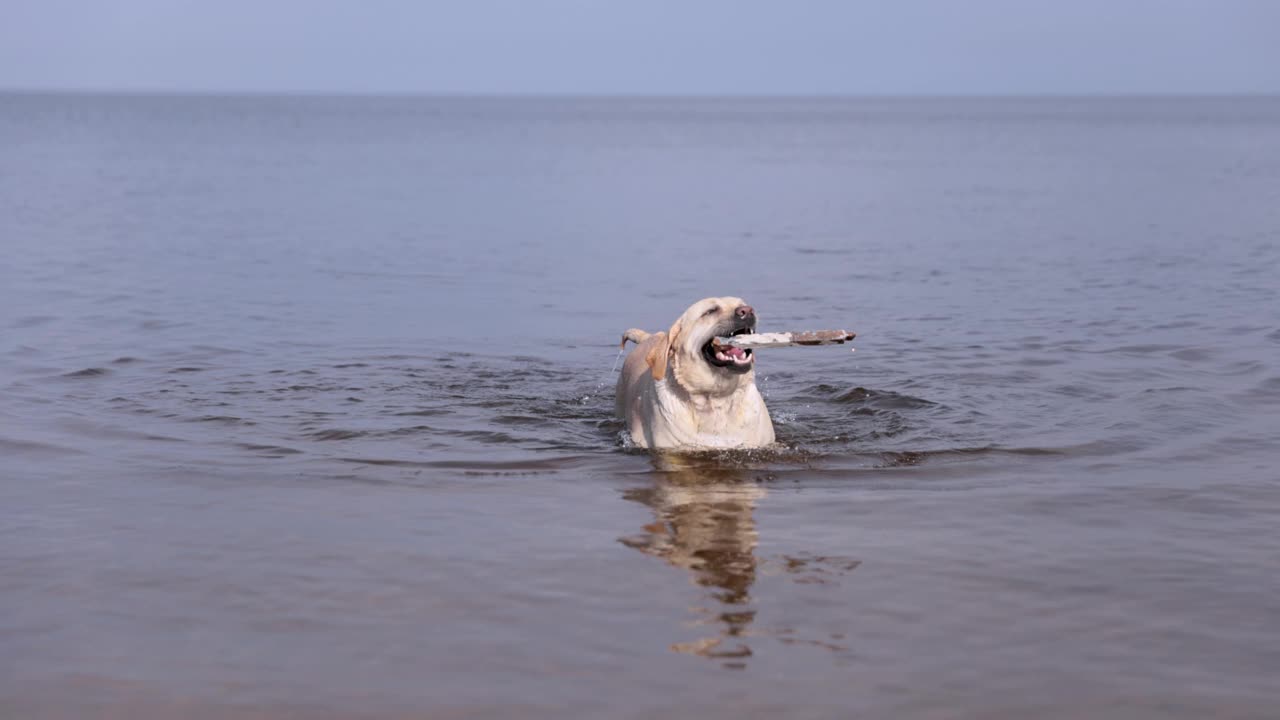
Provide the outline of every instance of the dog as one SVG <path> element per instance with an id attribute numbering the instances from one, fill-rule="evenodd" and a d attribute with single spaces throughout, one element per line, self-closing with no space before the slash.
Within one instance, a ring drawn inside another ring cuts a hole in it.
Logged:
<path id="1" fill-rule="evenodd" d="M 758 448 L 774 444 L 775 435 L 771 417 L 755 383 L 754 354 L 748 349 L 714 347 L 713 338 L 755 332 L 757 321 L 754 309 L 738 297 L 711 297 L 694 302 L 666 332 L 652 333 L 632 328 L 622 335 L 622 347 L 629 341 L 638 344 L 625 360 L 617 385 L 616 408 L 636 446 L 657 450 L 678 449 L 689 450 L 743 448 Z"/>

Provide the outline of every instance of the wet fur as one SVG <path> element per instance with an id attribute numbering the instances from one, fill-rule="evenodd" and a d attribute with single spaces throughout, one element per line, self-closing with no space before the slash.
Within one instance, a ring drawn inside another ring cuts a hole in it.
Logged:
<path id="1" fill-rule="evenodd" d="M 623 344 L 630 340 L 639 343 L 625 360 L 617 386 L 617 410 L 637 446 L 655 449 L 752 448 L 770 445 L 776 440 L 769 412 L 754 382 L 754 366 L 744 372 L 715 367 L 702 357 L 702 346 L 731 323 L 735 310 L 746 304 L 737 297 L 706 298 L 693 304 L 666 331 L 652 334 L 634 328 L 623 334 Z"/>

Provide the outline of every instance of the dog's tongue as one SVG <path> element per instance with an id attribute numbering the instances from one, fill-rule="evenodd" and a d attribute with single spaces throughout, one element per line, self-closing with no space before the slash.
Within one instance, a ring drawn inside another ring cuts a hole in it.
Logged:
<path id="1" fill-rule="evenodd" d="M 745 357 L 745 349 L 734 346 L 729 346 L 722 349 L 722 351 L 725 355 L 736 358 Z"/>

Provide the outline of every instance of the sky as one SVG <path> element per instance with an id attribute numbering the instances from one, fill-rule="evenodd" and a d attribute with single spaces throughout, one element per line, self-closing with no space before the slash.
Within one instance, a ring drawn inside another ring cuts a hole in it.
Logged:
<path id="1" fill-rule="evenodd" d="M 1280 93 L 1280 0 L 347 0 L 0 0 L 0 89 L 119 91 L 523 94 L 934 95 Z"/>

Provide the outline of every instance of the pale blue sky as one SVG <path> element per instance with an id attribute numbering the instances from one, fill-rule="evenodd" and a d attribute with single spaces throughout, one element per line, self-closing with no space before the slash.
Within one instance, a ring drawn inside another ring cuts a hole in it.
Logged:
<path id="1" fill-rule="evenodd" d="M 1142 93 L 1280 93 L 1280 0 L 731 0 L 419 0 L 0 0 L 0 87 L 43 89 L 338 92 L 632 94 L 1015 94 Z"/>

